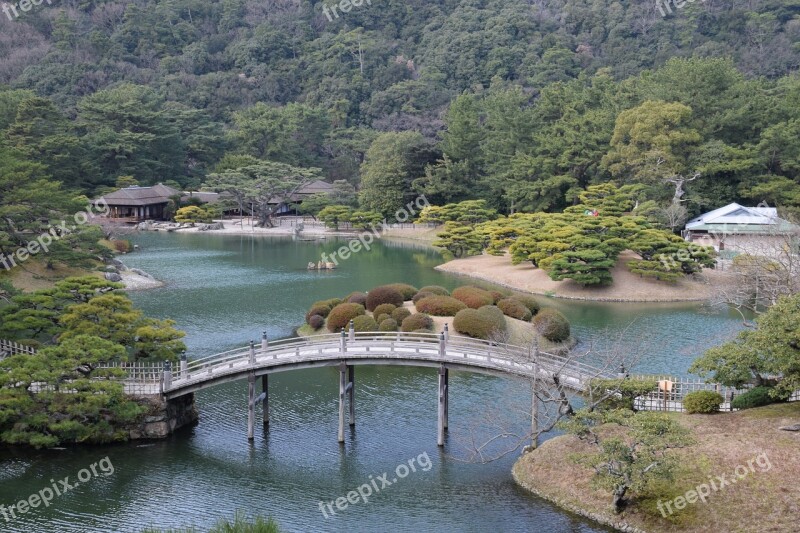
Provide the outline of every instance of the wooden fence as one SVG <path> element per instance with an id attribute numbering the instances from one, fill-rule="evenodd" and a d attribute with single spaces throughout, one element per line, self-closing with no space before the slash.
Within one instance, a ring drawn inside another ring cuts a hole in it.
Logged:
<path id="1" fill-rule="evenodd" d="M 35 348 L 17 343 L 16 342 L 0 339 L 0 359 L 11 356 L 21 354 L 35 354 L 36 352 Z"/>

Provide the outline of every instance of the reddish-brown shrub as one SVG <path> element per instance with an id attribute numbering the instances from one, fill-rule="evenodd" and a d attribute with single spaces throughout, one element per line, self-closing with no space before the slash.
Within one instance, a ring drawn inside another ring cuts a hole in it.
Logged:
<path id="1" fill-rule="evenodd" d="M 366 307 L 368 311 L 373 311 L 378 306 L 382 304 L 391 304 L 397 307 L 402 307 L 404 300 L 403 295 L 397 290 L 389 286 L 381 286 L 373 289 L 367 293 Z"/>
<path id="2" fill-rule="evenodd" d="M 330 308 L 326 306 L 316 305 L 317 306 L 312 306 L 306 314 L 305 318 L 307 323 L 311 324 L 309 321 L 311 317 L 316 315 L 320 316 L 324 318 L 327 317 L 330 312 Z"/>
<path id="3" fill-rule="evenodd" d="M 503 299 L 497 302 L 497 306 L 505 315 L 519 320 L 530 321 L 532 317 L 531 311 L 527 307 L 517 300 L 509 298 L 507 299 Z"/>
<path id="4" fill-rule="evenodd" d="M 509 298 L 517 301 L 521 303 L 530 310 L 532 315 L 536 315 L 539 311 L 541 307 L 539 302 L 532 296 L 519 294 L 515 294 L 509 297 Z"/>
<path id="5" fill-rule="evenodd" d="M 321 315 L 315 314 L 310 317 L 307 321 L 310 327 L 315 330 L 319 330 L 321 328 L 325 325 L 325 319 Z"/>
<path id="6" fill-rule="evenodd" d="M 466 304 L 468 308 L 476 309 L 488 305 L 493 305 L 494 301 L 494 298 L 490 292 L 474 286 L 464 286 L 456 288 L 452 293 L 452 296 Z"/>
<path id="7" fill-rule="evenodd" d="M 402 283 L 393 283 L 386 286 L 393 288 L 402 294 L 404 301 L 409 301 L 420 290 L 408 284 Z"/>
<path id="8" fill-rule="evenodd" d="M 490 290 L 492 291 L 489 291 L 493 298 L 495 304 L 499 301 L 508 297 L 506 295 L 499 291 L 494 290 Z"/>
<path id="9" fill-rule="evenodd" d="M 344 303 L 338 305 L 332 309 L 328 316 L 328 320 L 327 327 L 330 332 L 338 332 L 343 328 L 347 328 L 350 320 L 365 314 L 364 307 L 359 304 L 349 303 Z"/>
<path id="10" fill-rule="evenodd" d="M 356 303 L 361 305 L 366 306 L 366 302 L 367 294 L 362 292 L 353 292 L 348 295 L 344 300 L 345 302 L 352 303 Z"/>
<path id="11" fill-rule="evenodd" d="M 420 330 L 424 330 L 429 332 L 433 330 L 434 324 L 433 320 L 429 315 L 421 313 L 417 313 L 409 316 L 404 319 L 401 325 L 401 331 L 406 332 L 414 332 Z"/>
<path id="12" fill-rule="evenodd" d="M 420 301 L 420 300 L 431 296 L 435 296 L 437 294 L 433 293 L 424 291 L 419 291 L 419 292 L 415 294 L 412 298 L 412 302 L 415 304 Z"/>
<path id="13" fill-rule="evenodd" d="M 454 316 L 461 310 L 467 307 L 464 303 L 450 296 L 441 296 L 433 295 L 419 300 L 416 304 L 417 311 L 435 316 Z"/>

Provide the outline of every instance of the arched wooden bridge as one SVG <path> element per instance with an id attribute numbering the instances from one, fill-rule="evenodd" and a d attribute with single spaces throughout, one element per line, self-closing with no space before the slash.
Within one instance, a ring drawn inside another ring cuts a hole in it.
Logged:
<path id="1" fill-rule="evenodd" d="M 532 348 L 449 335 L 447 331 L 440 333 L 394 333 L 378 332 L 356 333 L 351 329 L 348 333 L 319 335 L 306 338 L 295 338 L 269 342 L 265 333 L 259 346 L 252 342 L 249 346 L 189 361 L 184 357 L 176 369 L 166 363 L 158 390 L 169 400 L 222 383 L 246 379 L 249 385 L 248 438 L 254 438 L 255 406 L 258 400 L 262 400 L 264 424 L 269 422 L 268 374 L 277 372 L 317 367 L 334 366 L 339 368 L 339 441 L 344 443 L 345 404 L 349 402 L 349 424 L 355 425 L 355 365 L 399 365 L 439 368 L 438 444 L 443 445 L 448 415 L 448 393 L 449 371 L 456 370 L 504 376 L 539 377 L 550 379 L 557 374 L 562 386 L 582 392 L 588 379 L 606 376 L 603 371 L 570 358 L 538 351 Z M 263 393 L 256 399 L 255 382 L 260 376 Z"/>

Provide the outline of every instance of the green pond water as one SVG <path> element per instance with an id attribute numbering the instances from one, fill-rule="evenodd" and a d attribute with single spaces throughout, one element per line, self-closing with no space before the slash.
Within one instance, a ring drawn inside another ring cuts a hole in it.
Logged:
<path id="1" fill-rule="evenodd" d="M 246 441 L 246 382 L 224 384 L 196 394 L 202 421 L 164 441 L 46 451 L 0 451 L 0 503 L 8 506 L 69 476 L 72 485 L 82 470 L 108 456 L 114 474 L 93 476 L 51 502 L 7 522 L 0 514 L 0 531 L 27 532 L 141 531 L 147 525 L 206 527 L 237 512 L 273 516 L 286 531 L 513 531 L 574 532 L 607 531 L 591 522 L 563 511 L 515 487 L 510 471 L 518 452 L 484 465 L 462 461 L 472 436 L 487 438 L 505 427 L 523 431 L 528 422 L 521 410 L 530 399 L 528 387 L 515 380 L 455 372 L 450 379 L 450 430 L 443 451 L 436 446 L 436 375 L 433 369 L 357 367 L 357 424 L 341 447 L 337 442 L 338 376 L 334 369 L 316 369 L 276 374 L 270 379 L 271 423 L 268 432 L 258 426 L 254 443 Z M 311 302 L 398 281 L 454 287 L 467 281 L 432 269 L 443 261 L 435 251 L 417 244 L 378 242 L 370 251 L 356 254 L 332 272 L 306 271 L 306 264 L 342 245 L 335 240 L 311 241 L 245 236 L 146 234 L 134 238 L 141 250 L 123 258 L 129 266 L 141 268 L 167 283 L 162 289 L 130 293 L 136 304 L 151 316 L 174 319 L 186 335 L 189 357 L 198 357 L 244 345 L 266 330 L 271 338 L 291 336 Z M 732 337 L 741 326 L 735 315 L 694 304 L 633 304 L 572 302 L 541 298 L 567 315 L 583 348 L 623 350 L 641 356 L 636 372 L 681 374 L 704 349 Z M 329 502 L 386 474 L 390 485 L 333 516 L 320 510 L 320 502 Z M 397 467 L 413 459 L 424 467 L 408 473 Z"/>

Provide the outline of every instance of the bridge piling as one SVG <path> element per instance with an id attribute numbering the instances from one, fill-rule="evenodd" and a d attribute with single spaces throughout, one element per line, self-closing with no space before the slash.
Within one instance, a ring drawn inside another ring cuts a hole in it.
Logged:
<path id="1" fill-rule="evenodd" d="M 438 400 L 438 412 L 437 435 L 437 446 L 444 446 L 444 440 L 446 411 L 445 407 L 447 394 L 446 376 L 447 370 L 444 365 L 441 365 L 439 369 L 438 376 L 439 391 Z"/>
<path id="2" fill-rule="evenodd" d="M 339 413 L 338 436 L 338 443 L 344 443 L 345 410 L 346 381 L 347 377 L 347 365 L 345 361 L 339 364 Z"/>
<path id="3" fill-rule="evenodd" d="M 355 365 L 348 365 L 348 381 L 347 388 L 349 408 L 349 425 L 354 427 L 355 423 Z"/>
<path id="4" fill-rule="evenodd" d="M 254 440 L 255 418 L 255 374 L 251 371 L 248 375 L 248 440 Z"/>
<path id="5" fill-rule="evenodd" d="M 445 386 L 444 412 L 443 428 L 445 432 L 448 431 L 449 419 L 449 369 L 445 368 L 445 372 L 444 376 Z"/>
<path id="6" fill-rule="evenodd" d="M 269 399 L 268 378 L 268 374 L 262 375 L 262 391 L 264 395 L 262 402 L 262 408 L 263 424 L 268 427 L 269 423 Z"/>

